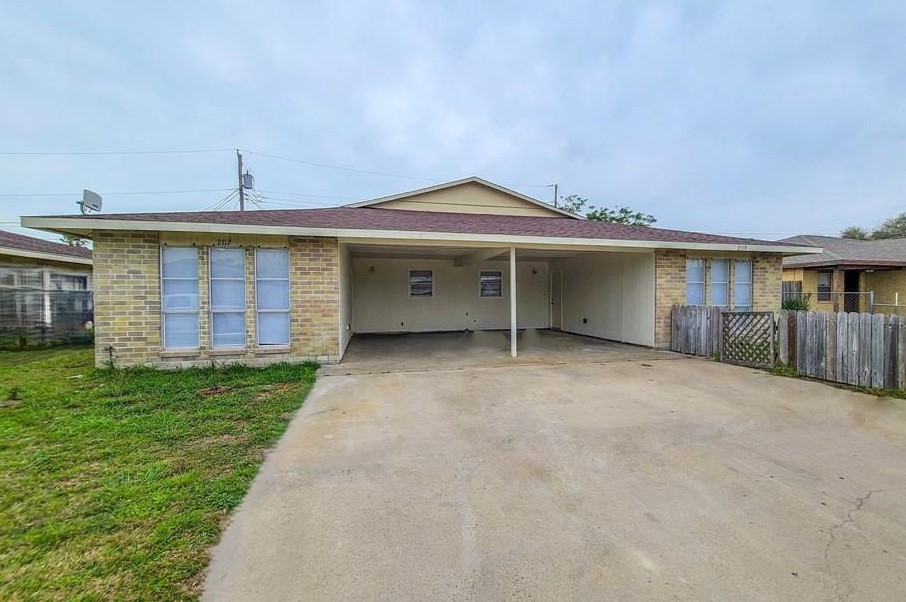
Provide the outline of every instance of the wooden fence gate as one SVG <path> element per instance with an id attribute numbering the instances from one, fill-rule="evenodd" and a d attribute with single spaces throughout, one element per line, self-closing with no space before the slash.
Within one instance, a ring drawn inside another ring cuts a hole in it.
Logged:
<path id="1" fill-rule="evenodd" d="M 721 317 L 721 361 L 729 363 L 758 367 L 772 368 L 775 362 L 774 347 L 774 316 L 772 312 L 722 312 Z"/>

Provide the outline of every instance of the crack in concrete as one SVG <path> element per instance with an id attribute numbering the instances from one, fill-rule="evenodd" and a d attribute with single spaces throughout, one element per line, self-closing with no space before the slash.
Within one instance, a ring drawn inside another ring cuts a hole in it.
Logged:
<path id="1" fill-rule="evenodd" d="M 835 582 L 834 587 L 837 600 L 846 600 L 854 591 L 852 584 L 846 581 L 847 589 L 845 593 L 841 591 L 841 577 L 833 572 L 830 565 L 829 553 L 832 546 L 836 541 L 836 531 L 845 526 L 855 522 L 854 514 L 862 509 L 865 503 L 870 499 L 873 494 L 890 490 L 882 489 L 873 489 L 868 491 L 866 495 L 856 498 L 854 507 L 848 512 L 843 520 L 831 526 L 828 532 L 828 540 L 824 552 L 824 563 L 828 573 L 835 577 Z"/>

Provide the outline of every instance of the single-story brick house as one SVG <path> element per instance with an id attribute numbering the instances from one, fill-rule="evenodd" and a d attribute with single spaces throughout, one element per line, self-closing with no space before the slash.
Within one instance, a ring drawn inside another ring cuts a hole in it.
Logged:
<path id="1" fill-rule="evenodd" d="M 782 240 L 789 244 L 822 247 L 823 253 L 788 257 L 783 260 L 783 290 L 786 297 L 805 296 L 812 311 L 831 311 L 896 313 L 906 302 L 906 238 L 873 240 L 860 240 L 826 236 L 801 235 Z"/>
<path id="2" fill-rule="evenodd" d="M 753 310 L 779 310 L 782 258 L 786 255 L 818 251 L 811 247 L 698 233 L 589 221 L 476 177 L 338 208 L 232 212 L 200 212 L 24 217 L 24 226 L 91 237 L 94 241 L 96 347 L 98 364 L 146 364 L 162 366 L 201 364 L 214 360 L 253 363 L 315 359 L 324 362 L 340 361 L 353 334 L 471 330 L 511 330 L 511 353 L 517 353 L 517 328 L 548 328 L 646 346 L 663 347 L 669 345 L 671 305 L 678 303 L 708 303 Z"/>
<path id="3" fill-rule="evenodd" d="M 92 250 L 0 230 L 0 345 L 19 339 L 29 343 L 33 342 L 71 339 L 73 334 L 85 336 L 85 324 L 91 320 L 91 288 Z"/>

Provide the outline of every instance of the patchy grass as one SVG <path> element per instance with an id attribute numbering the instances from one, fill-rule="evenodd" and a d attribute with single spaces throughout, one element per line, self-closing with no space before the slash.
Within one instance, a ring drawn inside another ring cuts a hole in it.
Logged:
<path id="1" fill-rule="evenodd" d="M 24 352 L 0 352 L 0 600 L 189 600 L 197 597 L 210 546 L 215 543 L 231 510 L 241 501 L 267 449 L 276 441 L 314 382 L 316 365 L 277 365 L 261 369 L 239 367 L 163 372 L 144 369 L 93 370 L 93 352 L 86 348 L 62 348 Z"/>

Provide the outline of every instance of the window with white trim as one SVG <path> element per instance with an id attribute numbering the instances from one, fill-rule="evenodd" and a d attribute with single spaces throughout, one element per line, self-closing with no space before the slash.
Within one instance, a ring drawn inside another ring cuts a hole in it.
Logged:
<path id="1" fill-rule="evenodd" d="M 246 327 L 245 322 L 246 300 L 245 273 L 245 250 L 241 248 L 233 248 L 211 247 L 210 252 L 210 303 L 212 348 L 233 347 L 244 347 L 246 343 Z"/>
<path id="2" fill-rule="evenodd" d="M 290 344 L 290 318 L 289 313 L 290 301 L 289 254 L 287 249 L 256 249 L 256 289 L 257 335 L 259 346 L 286 346 Z"/>
<path id="3" fill-rule="evenodd" d="M 409 296 L 417 298 L 433 298 L 433 271 L 429 270 L 409 270 Z"/>
<path id="4" fill-rule="evenodd" d="M 733 290 L 734 308 L 735 311 L 751 311 L 752 305 L 753 271 L 751 261 L 743 261 L 739 260 L 733 262 L 734 282 Z"/>
<path id="5" fill-rule="evenodd" d="M 161 251 L 162 309 L 162 330 L 163 348 L 168 349 L 197 349 L 199 345 L 199 268 L 198 249 L 194 247 L 174 247 L 164 246 Z"/>
<path id="6" fill-rule="evenodd" d="M 703 259 L 686 259 L 686 305 L 703 305 L 705 301 L 704 293 L 705 285 L 705 263 Z"/>
<path id="7" fill-rule="evenodd" d="M 819 271 L 817 274 L 817 301 L 830 301 L 831 299 L 833 273 L 829 271 Z"/>
<path id="8" fill-rule="evenodd" d="M 480 295 L 481 298 L 502 298 L 502 271 L 480 271 L 479 277 Z"/>
<path id="9" fill-rule="evenodd" d="M 725 307 L 729 305 L 729 261 L 725 259 L 714 259 L 710 261 L 710 277 L 709 300 L 709 305 Z"/>

